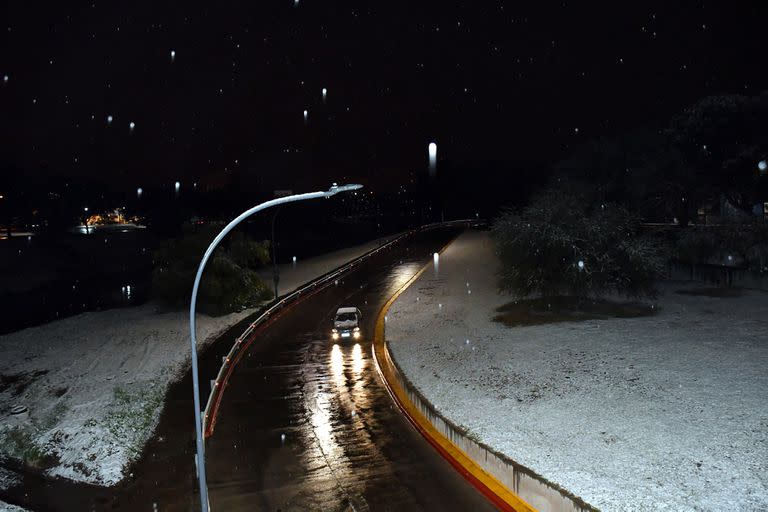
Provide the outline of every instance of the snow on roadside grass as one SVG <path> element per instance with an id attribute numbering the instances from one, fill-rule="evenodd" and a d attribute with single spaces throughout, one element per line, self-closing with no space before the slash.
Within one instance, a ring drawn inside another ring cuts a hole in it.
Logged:
<path id="1" fill-rule="evenodd" d="M 0 403 L 4 411 L 14 404 L 26 406 L 29 412 L 5 417 L 0 425 L 0 451 L 31 464 L 49 468 L 49 474 L 105 485 L 115 484 L 122 478 L 124 468 L 138 453 L 151 434 L 159 415 L 163 397 L 171 381 L 186 369 L 189 360 L 187 318 L 184 312 L 157 313 L 151 304 L 136 307 L 86 313 L 0 337 L 0 374 L 10 377 L 10 382 L 0 393 Z M 201 348 L 230 326 L 254 311 L 246 311 L 214 318 L 201 316 L 198 325 L 198 340 Z"/>
<path id="2" fill-rule="evenodd" d="M 21 481 L 17 474 L 13 472 L 7 470 L 0 466 L 0 491 L 12 488 L 14 486 L 18 485 Z"/>
<path id="3" fill-rule="evenodd" d="M 185 311 L 159 313 L 151 303 L 142 306 L 86 313 L 0 336 L 0 456 L 24 460 L 27 464 L 47 469 L 48 474 L 101 485 L 114 485 L 122 479 L 127 465 L 137 458 L 156 426 L 168 386 L 189 367 L 188 315 Z M 309 259 L 295 266 L 284 266 L 281 282 L 281 294 L 338 267 L 383 242 L 378 240 Z M 255 311 L 251 309 L 219 317 L 198 316 L 197 328 L 198 349 L 208 345 L 223 332 Z M 17 414 L 9 414 L 14 406 L 26 407 Z"/>
<path id="4" fill-rule="evenodd" d="M 741 297 L 715 298 L 676 294 L 686 283 L 665 283 L 658 314 L 650 317 L 598 320 L 510 328 L 492 321 L 496 308 L 510 299 L 496 294 L 494 273 L 497 263 L 487 234 L 467 233 L 455 241 L 441 256 L 439 272 L 429 271 L 397 300 L 388 313 L 387 335 L 394 357 L 407 376 L 444 415 L 484 443 L 555 482 L 602 510 L 768 510 L 768 372 L 768 294 L 746 290 Z"/>
<path id="5" fill-rule="evenodd" d="M 26 509 L 0 501 L 0 512 L 28 512 L 27 509 Z"/>

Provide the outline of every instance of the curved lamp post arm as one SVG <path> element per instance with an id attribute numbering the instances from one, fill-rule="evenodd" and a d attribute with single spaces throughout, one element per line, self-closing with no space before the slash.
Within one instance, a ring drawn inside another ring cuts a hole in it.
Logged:
<path id="1" fill-rule="evenodd" d="M 355 184 L 338 186 L 334 184 L 329 190 L 300 194 L 277 198 L 260 204 L 242 213 L 228 224 L 214 239 L 204 254 L 199 266 L 194 283 L 190 303 L 190 337 L 192 356 L 192 372 L 194 396 L 197 461 L 198 478 L 200 487 L 201 508 L 202 512 L 208 512 L 209 508 L 205 466 L 204 447 L 200 403 L 195 317 L 196 307 L 196 302 L 200 281 L 207 262 L 210 257 L 222 239 L 243 220 L 260 211 L 270 207 L 287 203 L 318 198 L 328 198 L 340 192 L 361 189 L 362 185 Z"/>

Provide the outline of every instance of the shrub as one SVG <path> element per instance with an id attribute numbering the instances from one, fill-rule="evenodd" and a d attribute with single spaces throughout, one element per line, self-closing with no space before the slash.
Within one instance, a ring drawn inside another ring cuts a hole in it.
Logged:
<path id="1" fill-rule="evenodd" d="M 234 234 L 228 249 L 220 246 L 209 259 L 198 290 L 198 308 L 201 312 L 218 315 L 236 311 L 244 307 L 269 299 L 272 295 L 268 286 L 261 280 L 253 269 L 269 261 L 268 242 L 255 242 L 240 234 Z M 188 305 L 199 262 L 208 246 L 218 232 L 215 226 L 199 230 L 186 226 L 181 237 L 166 241 L 154 254 L 154 268 L 152 274 L 152 296 L 166 306 L 180 308 Z"/>
<path id="2" fill-rule="evenodd" d="M 271 261 L 270 250 L 270 242 L 266 240 L 259 242 L 253 240 L 241 233 L 238 232 L 233 234 L 229 246 L 229 252 L 234 262 L 238 265 L 245 268 L 255 268 L 263 266 Z"/>
<path id="3" fill-rule="evenodd" d="M 49 457 L 45 453 L 42 448 L 37 445 L 31 432 L 19 426 L 14 426 L 0 431 L 0 443 L 2 443 L 4 453 L 12 457 L 19 459 L 29 466 L 38 467 L 47 464 Z"/>
<path id="4" fill-rule="evenodd" d="M 602 295 L 609 292 L 616 292 L 630 297 L 655 296 L 655 283 L 665 267 L 654 239 L 638 234 L 638 224 L 624 208 L 611 204 L 591 205 L 581 197 L 563 189 L 551 188 L 534 198 L 530 205 L 520 212 L 508 210 L 497 219 L 492 228 L 492 233 L 501 262 L 498 285 L 501 291 L 524 297 L 536 292 L 546 297 L 567 294 L 583 297 Z"/>

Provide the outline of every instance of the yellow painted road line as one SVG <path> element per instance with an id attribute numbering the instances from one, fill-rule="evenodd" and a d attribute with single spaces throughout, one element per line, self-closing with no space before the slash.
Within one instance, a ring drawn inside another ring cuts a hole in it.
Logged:
<path id="1" fill-rule="evenodd" d="M 376 321 L 373 344 L 373 353 L 376 366 L 391 396 L 412 424 L 441 455 L 445 458 L 473 485 L 501 510 L 516 512 L 536 512 L 536 510 L 505 486 L 473 460 L 462 450 L 435 428 L 410 399 L 407 392 L 401 385 L 397 375 L 397 370 L 386 345 L 385 332 L 385 318 L 387 312 L 396 299 L 420 277 L 430 267 L 430 262 L 423 267 L 397 291 L 384 305 L 380 311 Z M 448 242 L 439 252 L 443 252 L 452 242 Z"/>

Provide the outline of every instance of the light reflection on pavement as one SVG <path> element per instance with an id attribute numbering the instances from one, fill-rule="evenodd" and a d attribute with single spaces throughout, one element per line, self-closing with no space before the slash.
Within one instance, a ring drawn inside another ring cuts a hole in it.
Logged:
<path id="1" fill-rule="evenodd" d="M 259 335 L 232 374 L 225 389 L 214 434 L 205 445 L 211 507 L 213 512 L 264 511 L 474 511 L 494 510 L 493 506 L 452 468 L 402 416 L 382 384 L 373 364 L 370 338 L 378 312 L 388 298 L 432 258 L 432 254 L 457 234 L 456 230 L 427 232 L 369 259 L 341 281 L 296 306 Z M 23 489 L 35 489 L 26 496 L 17 495 L 33 509 L 115 511 L 157 510 L 186 512 L 198 509 L 192 419 L 191 377 L 189 373 L 171 388 L 156 435 L 124 484 L 110 489 L 26 476 Z M 362 339 L 334 343 L 329 339 L 330 319 L 337 307 L 356 304 L 363 312 Z M 230 330 L 200 359 L 202 382 L 216 373 L 234 338 L 245 329 L 244 324 Z"/>
<path id="2" fill-rule="evenodd" d="M 372 260 L 340 282 L 302 304 L 273 324 L 253 346 L 258 347 L 233 373 L 223 397 L 216 430 L 208 442 L 207 456 L 213 510 L 326 510 L 493 510 L 492 506 L 423 440 L 396 408 L 375 371 L 370 344 L 376 316 L 386 300 L 432 258 L 432 254 L 455 233 L 442 233 L 424 237 L 409 249 L 395 249 L 380 258 L 388 262 Z M 358 306 L 363 310 L 362 339 L 331 342 L 329 317 L 340 306 Z"/>

